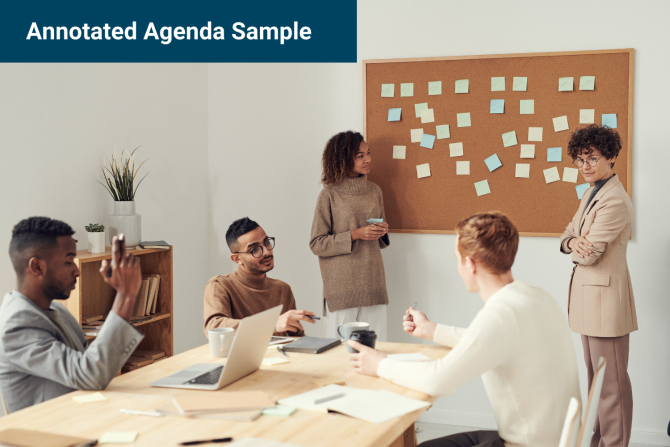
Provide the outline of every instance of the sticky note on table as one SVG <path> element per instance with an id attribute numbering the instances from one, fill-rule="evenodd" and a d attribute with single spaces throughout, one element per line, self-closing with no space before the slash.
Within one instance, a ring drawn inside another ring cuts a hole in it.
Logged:
<path id="1" fill-rule="evenodd" d="M 127 444 L 134 443 L 137 437 L 137 431 L 130 431 L 128 432 L 106 432 L 102 435 L 98 441 L 99 444 Z"/>
<path id="2" fill-rule="evenodd" d="M 270 366 L 282 364 L 287 363 L 289 363 L 289 359 L 283 358 L 264 358 L 262 362 L 263 365 Z"/>
<path id="3" fill-rule="evenodd" d="M 530 164 L 520 163 L 516 163 L 515 177 L 522 178 L 529 178 Z"/>
<path id="4" fill-rule="evenodd" d="M 394 84 L 382 84 L 381 97 L 394 97 Z"/>
<path id="5" fill-rule="evenodd" d="M 457 161 L 456 164 L 456 171 L 457 175 L 470 175 L 470 161 Z"/>
<path id="6" fill-rule="evenodd" d="M 560 180 L 559 172 L 558 171 L 557 167 L 553 167 L 548 169 L 543 170 L 544 175 L 545 177 L 546 183 L 552 183 L 557 181 Z"/>
<path id="7" fill-rule="evenodd" d="M 449 144 L 450 153 L 450 157 L 454 157 L 463 156 L 463 145 L 462 141 L 457 143 L 453 143 Z"/>
<path id="8" fill-rule="evenodd" d="M 589 183 L 587 183 L 578 185 L 575 186 L 577 194 L 579 200 L 581 200 L 583 195 L 585 191 L 589 189 L 590 185 Z"/>
<path id="9" fill-rule="evenodd" d="M 457 116 L 457 127 L 470 127 L 471 125 L 471 120 L 470 113 L 458 113 Z"/>
<path id="10" fill-rule="evenodd" d="M 432 109 L 425 109 L 421 111 L 421 122 L 424 123 L 429 123 L 434 122 L 434 110 Z"/>
<path id="11" fill-rule="evenodd" d="M 401 117 L 401 108 L 393 108 L 388 110 L 388 121 L 400 121 Z"/>
<path id="12" fill-rule="evenodd" d="M 556 132 L 564 131 L 569 129 L 568 121 L 567 116 L 563 116 L 559 117 L 553 118 L 553 123 L 555 131 Z"/>
<path id="13" fill-rule="evenodd" d="M 428 163 L 424 164 L 418 165 L 416 167 L 417 173 L 417 177 L 419 178 L 423 178 L 431 176 L 430 168 Z"/>
<path id="14" fill-rule="evenodd" d="M 459 80 L 455 80 L 455 93 L 468 93 L 469 91 L 469 80 L 467 79 L 463 79 Z"/>
<path id="15" fill-rule="evenodd" d="M 405 159 L 406 157 L 406 146 L 395 146 L 394 144 L 393 149 L 393 159 Z"/>
<path id="16" fill-rule="evenodd" d="M 422 110 L 424 110 L 428 109 L 428 104 L 426 103 L 418 103 L 420 104 L 415 104 L 415 117 L 417 118 L 421 118 L 421 114 Z"/>
<path id="17" fill-rule="evenodd" d="M 578 169 L 565 167 L 564 169 L 562 181 L 576 183 L 578 178 Z"/>
<path id="18" fill-rule="evenodd" d="M 491 77 L 491 91 L 505 91 L 505 77 Z"/>
<path id="19" fill-rule="evenodd" d="M 504 100 L 502 99 L 492 99 L 490 102 L 490 113 L 493 114 L 503 114 L 504 112 Z"/>
<path id="20" fill-rule="evenodd" d="M 504 147 L 509 147 L 518 144 L 518 143 L 515 130 L 507 133 L 502 134 L 502 138 Z"/>
<path id="21" fill-rule="evenodd" d="M 413 93 L 413 83 L 401 83 L 400 86 L 400 96 L 403 97 L 409 97 L 414 96 Z"/>
<path id="22" fill-rule="evenodd" d="M 436 127 L 437 139 L 445 139 L 450 138 L 450 129 L 449 125 L 437 125 Z"/>
<path id="23" fill-rule="evenodd" d="M 414 143 L 420 143 L 422 138 L 423 133 L 423 129 L 421 128 L 419 129 L 411 129 L 411 142 Z"/>
<path id="24" fill-rule="evenodd" d="M 594 123 L 594 119 L 595 111 L 594 109 L 580 109 L 580 124 L 590 124 Z"/>
<path id="25" fill-rule="evenodd" d="M 429 149 L 433 149 L 434 143 L 436 138 L 432 135 L 428 134 L 423 134 L 422 137 L 420 145 L 422 147 L 428 148 Z"/>
<path id="26" fill-rule="evenodd" d="M 528 136 L 528 141 L 542 141 L 543 128 L 541 127 L 529 127 Z"/>
<path id="27" fill-rule="evenodd" d="M 607 126 L 611 128 L 617 128 L 617 115 L 615 114 L 603 114 L 602 117 L 602 126 Z"/>
<path id="28" fill-rule="evenodd" d="M 550 147 L 552 148 L 547 148 L 547 161 L 550 162 L 561 162 L 562 160 L 562 148 L 560 147 Z"/>
<path id="29" fill-rule="evenodd" d="M 474 183 L 476 190 L 478 196 L 480 196 L 491 193 L 490 192 L 490 190 L 489 185 L 487 180 L 485 180 L 478 182 Z"/>
<path id="30" fill-rule="evenodd" d="M 527 89 L 527 77 L 513 77 L 513 91 L 526 91 Z"/>
<path id="31" fill-rule="evenodd" d="M 579 90 L 594 90 L 595 84 L 595 76 L 581 76 L 580 79 Z"/>
<path id="32" fill-rule="evenodd" d="M 520 114 L 534 114 L 534 100 L 520 100 Z"/>
<path id="33" fill-rule="evenodd" d="M 442 83 L 443 82 L 439 81 L 428 82 L 428 94 L 431 95 L 441 95 L 442 93 Z"/>
<path id="34" fill-rule="evenodd" d="M 521 147 L 520 154 L 520 158 L 534 158 L 535 154 L 535 145 L 533 144 L 522 144 Z"/>
<path id="35" fill-rule="evenodd" d="M 98 392 L 93 392 L 95 393 L 89 393 L 82 395 L 72 397 L 73 400 L 79 403 L 86 403 L 102 401 L 107 400 L 107 399 L 102 393 Z"/>
<path id="36" fill-rule="evenodd" d="M 490 172 L 491 172 L 498 168 L 502 166 L 502 164 L 497 154 L 494 154 L 486 159 L 485 158 L 485 162 Z"/>
<path id="37" fill-rule="evenodd" d="M 573 91 L 574 87 L 574 78 L 572 77 L 562 77 L 564 78 L 559 78 L 559 84 L 558 91 Z"/>
<path id="38" fill-rule="evenodd" d="M 276 405 L 276 406 L 268 408 L 263 409 L 261 413 L 268 416 L 274 416 L 287 417 L 291 415 L 296 411 L 297 411 L 297 407 L 290 406 L 284 405 Z"/>

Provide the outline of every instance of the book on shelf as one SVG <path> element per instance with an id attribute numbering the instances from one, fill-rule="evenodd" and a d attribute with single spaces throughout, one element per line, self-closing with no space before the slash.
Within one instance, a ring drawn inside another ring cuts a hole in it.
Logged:
<path id="1" fill-rule="evenodd" d="M 155 306 L 154 307 L 154 303 L 157 298 L 157 293 L 160 279 L 160 275 L 156 274 L 150 274 L 145 276 L 151 281 L 147 300 L 145 307 L 144 315 L 150 315 L 153 313 L 152 310 Z"/>
<path id="2" fill-rule="evenodd" d="M 154 248 L 165 249 L 169 249 L 170 247 L 168 243 L 165 241 L 161 240 L 159 241 L 144 241 L 139 244 L 141 248 L 145 249 Z"/>
<path id="3" fill-rule="evenodd" d="M 146 307 L 146 300 L 148 295 L 148 291 L 150 283 L 150 281 L 143 276 L 141 285 L 135 304 L 132 314 L 134 316 L 145 316 L 144 311 Z"/>
<path id="4" fill-rule="evenodd" d="M 145 366 L 154 362 L 154 359 L 150 357 L 139 356 L 135 355 L 131 355 L 125 363 L 127 365 L 140 367 Z"/>
<path id="5" fill-rule="evenodd" d="M 155 360 L 166 356 L 166 355 L 165 351 L 153 350 L 136 349 L 133 354 L 133 356 L 138 356 L 151 358 Z"/>
<path id="6" fill-rule="evenodd" d="M 82 324 L 88 324 L 100 321 L 101 320 L 105 321 L 104 320 L 105 316 L 103 315 L 97 315 L 95 316 L 90 316 L 82 318 Z"/>

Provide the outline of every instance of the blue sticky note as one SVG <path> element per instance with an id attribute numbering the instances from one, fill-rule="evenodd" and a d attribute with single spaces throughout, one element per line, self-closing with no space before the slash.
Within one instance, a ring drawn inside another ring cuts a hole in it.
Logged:
<path id="1" fill-rule="evenodd" d="M 393 108 L 388 110 L 388 121 L 400 121 L 401 117 L 401 108 Z"/>
<path id="2" fill-rule="evenodd" d="M 615 114 L 602 114 L 602 126 L 607 126 L 611 128 L 617 128 L 617 115 Z"/>
<path id="3" fill-rule="evenodd" d="M 490 171 L 493 171 L 498 168 L 502 166 L 502 164 L 499 159 L 496 153 L 485 160 L 485 162 Z"/>
<path id="4" fill-rule="evenodd" d="M 550 162 L 562 162 L 562 148 L 560 147 L 552 147 L 547 149 L 547 161 Z"/>
<path id="5" fill-rule="evenodd" d="M 578 185 L 575 186 L 577 194 L 579 200 L 581 200 L 583 195 L 585 191 L 589 189 L 590 185 L 589 183 L 587 183 Z"/>
<path id="6" fill-rule="evenodd" d="M 427 134 L 423 134 L 422 137 L 420 145 L 422 147 L 432 149 L 436 138 L 435 136 Z"/>
<path id="7" fill-rule="evenodd" d="M 504 113 L 504 100 L 500 99 L 492 99 L 490 102 L 490 113 L 493 114 L 500 114 Z"/>

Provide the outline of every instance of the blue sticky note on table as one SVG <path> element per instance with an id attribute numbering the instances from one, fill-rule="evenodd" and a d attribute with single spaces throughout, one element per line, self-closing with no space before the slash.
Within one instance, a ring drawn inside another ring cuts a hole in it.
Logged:
<path id="1" fill-rule="evenodd" d="M 490 102 L 490 113 L 493 114 L 503 114 L 504 112 L 504 100 L 500 99 L 492 99 Z"/>
<path id="2" fill-rule="evenodd" d="M 388 121 L 400 121 L 401 117 L 401 108 L 393 108 L 388 110 Z"/>
<path id="3" fill-rule="evenodd" d="M 587 183 L 578 185 L 575 186 L 577 194 L 579 200 L 581 200 L 585 191 L 589 189 L 590 185 L 589 183 Z"/>
<path id="4" fill-rule="evenodd" d="M 550 162 L 562 162 L 562 148 L 560 147 L 552 147 L 547 149 L 547 161 Z"/>
<path id="5" fill-rule="evenodd" d="M 423 147 L 431 149 L 433 148 L 436 137 L 432 135 L 428 134 L 423 134 L 422 137 L 421 141 L 420 146 Z"/>
<path id="6" fill-rule="evenodd" d="M 617 128 L 617 115 L 615 114 L 602 114 L 602 126 L 607 126 L 611 128 Z"/>
<path id="7" fill-rule="evenodd" d="M 502 164 L 499 159 L 496 153 L 485 160 L 485 162 L 490 171 L 493 171 L 498 168 L 502 166 Z"/>

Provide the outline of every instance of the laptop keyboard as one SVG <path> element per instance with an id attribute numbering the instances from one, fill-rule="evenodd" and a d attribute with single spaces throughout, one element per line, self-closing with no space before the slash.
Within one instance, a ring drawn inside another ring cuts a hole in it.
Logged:
<path id="1" fill-rule="evenodd" d="M 224 366 L 220 366 L 193 379 L 184 383 L 187 384 L 212 385 L 217 384 L 222 373 L 223 367 Z"/>

